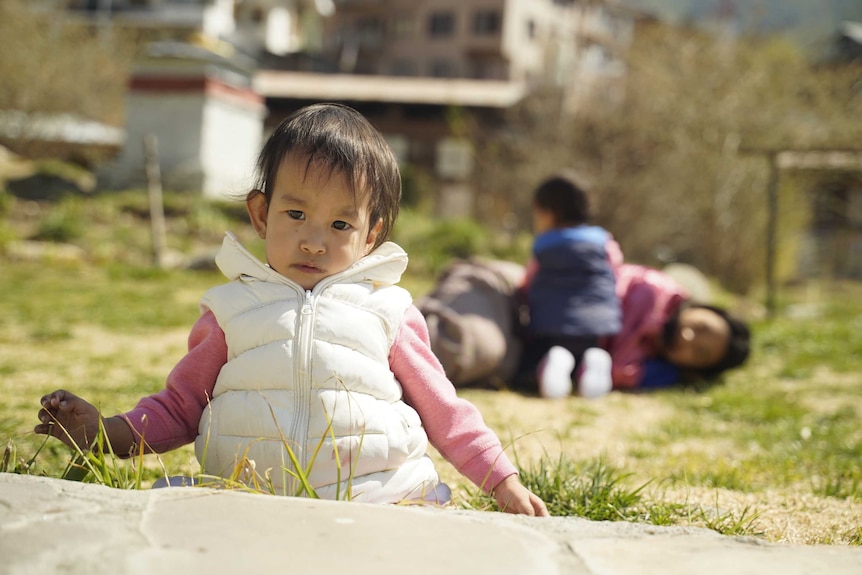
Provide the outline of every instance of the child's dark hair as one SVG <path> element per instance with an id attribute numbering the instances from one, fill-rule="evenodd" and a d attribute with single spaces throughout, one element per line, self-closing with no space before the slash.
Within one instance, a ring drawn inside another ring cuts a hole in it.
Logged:
<path id="1" fill-rule="evenodd" d="M 725 320 L 729 328 L 729 337 L 726 352 L 719 362 L 712 366 L 698 371 L 701 376 L 708 380 L 716 378 L 725 371 L 742 365 L 748 358 L 750 351 L 750 330 L 747 324 L 721 308 L 703 304 L 690 304 L 690 307 L 704 308 L 714 312 Z"/>
<path id="2" fill-rule="evenodd" d="M 248 194 L 263 193 L 269 205 L 277 173 L 287 155 L 297 155 L 306 159 L 306 166 L 314 165 L 328 171 L 330 175 L 336 174 L 344 177 L 355 199 L 363 194 L 368 194 L 370 218 L 369 224 L 373 227 L 379 219 L 382 223 L 374 248 L 388 239 L 398 214 L 401 195 L 401 177 L 396 158 L 383 137 L 359 112 L 347 106 L 333 103 L 320 103 L 301 108 L 286 118 L 274 131 L 262 149 L 257 162 L 258 178 L 255 189 Z"/>
<path id="3" fill-rule="evenodd" d="M 535 189 L 533 202 L 535 206 L 548 211 L 553 214 L 556 224 L 560 226 L 572 226 L 584 224 L 591 218 L 588 195 L 585 190 L 585 184 L 577 174 L 569 170 L 564 170 L 545 180 Z"/>

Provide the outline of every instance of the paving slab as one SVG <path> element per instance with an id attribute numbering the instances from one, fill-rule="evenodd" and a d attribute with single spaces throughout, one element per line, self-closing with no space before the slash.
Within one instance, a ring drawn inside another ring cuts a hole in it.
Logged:
<path id="1" fill-rule="evenodd" d="M 664 575 L 701 574 L 862 575 L 862 548 L 839 546 L 809 546 L 770 544 L 754 538 L 725 537 L 706 529 L 654 526 L 620 522 L 594 522 L 578 518 L 530 518 L 497 513 L 410 506 L 387 506 L 281 497 L 192 487 L 129 491 L 48 478 L 0 473 L 0 575 L 71 573 L 92 575 L 145 574 L 171 575 L 272 572 L 297 574 L 346 573 L 353 575 L 474 574 L 479 573 L 512 574 Z"/>

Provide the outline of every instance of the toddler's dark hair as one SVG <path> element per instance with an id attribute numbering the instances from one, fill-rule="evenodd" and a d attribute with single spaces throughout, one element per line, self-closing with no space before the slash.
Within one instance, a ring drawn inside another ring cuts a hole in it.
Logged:
<path id="1" fill-rule="evenodd" d="M 320 103 L 301 108 L 286 118 L 275 130 L 264 145 L 257 162 L 258 177 L 255 189 L 248 194 L 263 193 L 269 205 L 278 170 L 288 155 L 296 155 L 305 159 L 307 167 L 314 165 L 329 172 L 344 177 L 355 200 L 368 193 L 370 226 L 383 222 L 375 243 L 375 248 L 388 239 L 398 214 L 401 195 L 401 177 L 396 158 L 383 137 L 359 112 L 345 105 L 333 103 Z"/>
<path id="2" fill-rule="evenodd" d="M 588 195 L 585 190 L 585 184 L 577 174 L 569 170 L 564 170 L 542 182 L 535 190 L 533 202 L 535 206 L 553 213 L 557 226 L 572 226 L 584 224 L 591 218 Z"/>

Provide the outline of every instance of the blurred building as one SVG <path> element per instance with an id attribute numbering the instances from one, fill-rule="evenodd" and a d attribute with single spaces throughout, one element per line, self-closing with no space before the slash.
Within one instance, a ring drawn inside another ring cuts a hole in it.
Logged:
<path id="1" fill-rule="evenodd" d="M 565 0 L 336 0 L 334 14 L 325 20 L 322 52 L 342 73 L 410 77 L 456 78 L 513 82 L 530 86 L 549 83 L 570 91 L 583 93 L 588 85 L 608 77 L 617 77 L 623 72 L 620 49 L 630 44 L 635 12 L 620 8 L 614 0 L 599 2 Z"/>
<path id="2" fill-rule="evenodd" d="M 315 0 L 69 0 L 69 9 L 99 22 L 133 30 L 152 40 L 168 40 L 187 39 L 191 34 L 229 43 L 236 49 L 255 58 L 266 53 L 282 55 L 302 49 L 307 43 L 304 24 L 308 15 L 316 13 Z"/>
<path id="3" fill-rule="evenodd" d="M 196 35 L 215 45 L 220 42 L 253 59 L 264 69 L 404 77 L 453 78 L 512 82 L 529 86 L 549 83 L 567 90 L 573 106 L 592 85 L 600 85 L 623 74 L 622 51 L 630 44 L 637 13 L 624 7 L 619 0 L 69 0 L 68 8 L 96 22 L 136 31 L 141 36 L 155 40 L 185 40 Z"/>
<path id="4" fill-rule="evenodd" d="M 350 0 L 336 0 L 334 13 L 325 23 L 324 53 L 338 63 L 340 71 L 346 73 L 397 76 L 483 79 L 518 82 L 528 82 L 543 79 L 550 67 L 560 64 L 565 54 L 573 52 L 576 9 L 574 1 L 534 0 Z"/>
<path id="5" fill-rule="evenodd" d="M 574 112 L 597 90 L 611 95 L 623 74 L 622 53 L 630 42 L 637 14 L 618 7 L 618 1 L 540 0 L 72 0 L 69 8 L 97 23 L 131 29 L 155 42 L 180 41 L 191 44 L 184 54 L 198 54 L 189 60 L 175 44 L 172 54 L 154 60 L 151 53 L 137 68 L 130 85 L 127 145 L 138 147 L 141 126 L 161 126 L 172 146 L 163 150 L 165 162 L 207 171 L 213 170 L 188 153 L 191 139 L 181 146 L 169 128 L 196 119 L 190 130 L 204 147 L 226 121 L 224 115 L 215 125 L 210 111 L 225 91 L 212 91 L 214 85 L 230 85 L 249 96 L 257 94 L 265 104 L 264 135 L 292 111 L 311 102 L 340 101 L 356 107 L 386 136 L 402 163 L 429 181 L 439 215 L 472 215 L 476 196 L 470 186 L 474 152 L 469 133 L 453 122 L 453 110 L 469 111 L 472 127 L 487 135 L 503 128 L 505 112 L 537 87 L 553 86 L 565 96 L 561 113 Z M 119 187 L 132 174 L 141 154 L 124 152 L 111 180 Z M 253 106 L 234 111 L 250 121 L 260 114 Z M 180 109 L 196 97 L 199 111 L 170 112 Z M 179 91 L 178 73 L 196 87 Z M 250 68 L 251 82 L 246 86 L 238 67 Z M 200 48 L 214 53 L 210 59 L 201 56 Z M 145 114 L 159 114 L 159 118 L 147 122 Z M 218 180 L 201 174 L 201 182 Z M 260 146 L 244 138 L 243 145 Z M 252 65 L 238 64 L 247 57 Z"/>
<path id="6" fill-rule="evenodd" d="M 318 100 L 342 101 L 360 110 L 384 133 L 401 161 L 431 179 L 436 213 L 441 216 L 469 216 L 476 213 L 477 193 L 471 185 L 475 147 L 463 125 L 453 120 L 453 110 L 467 111 L 472 121 L 471 128 L 488 135 L 505 129 L 505 113 L 536 88 L 552 86 L 563 94 L 563 113 L 576 111 L 597 89 L 603 93 L 616 91 L 624 70 L 622 55 L 631 40 L 637 13 L 617 7 L 616 1 L 592 2 L 569 0 L 334 0 L 334 12 L 323 20 L 323 40 L 317 57 L 338 73 L 305 73 L 294 70 L 258 70 L 255 86 L 268 102 L 268 128 L 299 106 Z"/>

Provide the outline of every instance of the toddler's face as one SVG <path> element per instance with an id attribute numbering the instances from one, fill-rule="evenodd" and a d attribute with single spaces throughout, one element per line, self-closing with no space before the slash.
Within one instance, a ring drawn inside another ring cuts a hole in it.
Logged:
<path id="1" fill-rule="evenodd" d="M 542 234 L 549 231 L 555 227 L 554 215 L 548 210 L 534 205 L 532 209 L 532 220 L 534 233 L 537 235 Z"/>
<path id="2" fill-rule="evenodd" d="M 267 263 L 276 271 L 309 290 L 324 278 L 344 270 L 371 251 L 380 227 L 379 222 L 369 231 L 369 208 L 367 195 L 357 190 L 356 202 L 344 177 L 338 173 L 331 174 L 312 163 L 306 170 L 306 159 L 287 156 L 277 173 L 268 207 L 263 194 L 256 194 L 249 200 L 248 207 L 252 222 L 259 236 L 264 239 Z"/>

